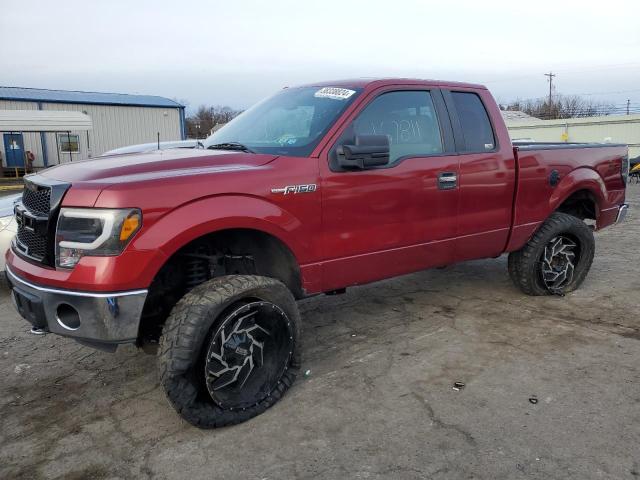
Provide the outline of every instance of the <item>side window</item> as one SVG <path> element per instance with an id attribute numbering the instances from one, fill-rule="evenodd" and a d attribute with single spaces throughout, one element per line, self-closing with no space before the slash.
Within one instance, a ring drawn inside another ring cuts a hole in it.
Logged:
<path id="1" fill-rule="evenodd" d="M 461 126 L 464 138 L 465 152 L 482 152 L 495 150 L 495 140 L 489 117 L 479 96 L 475 93 L 459 92 L 451 92 L 452 97 Z"/>
<path id="2" fill-rule="evenodd" d="M 403 157 L 439 154 L 443 152 L 443 145 L 441 133 L 435 109 L 430 93 L 426 91 L 396 91 L 382 94 L 371 102 L 358 116 L 354 121 L 349 133 L 353 135 L 388 135 L 390 142 L 390 164 Z"/>

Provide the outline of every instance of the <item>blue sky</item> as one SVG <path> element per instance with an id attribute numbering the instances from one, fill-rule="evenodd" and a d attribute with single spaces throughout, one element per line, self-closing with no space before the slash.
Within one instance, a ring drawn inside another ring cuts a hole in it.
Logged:
<path id="1" fill-rule="evenodd" d="M 0 85 L 154 94 L 180 99 L 194 108 L 201 103 L 224 104 L 242 109 L 283 86 L 335 78 L 394 76 L 445 79 L 486 83 L 499 101 L 544 96 L 549 90 L 543 73 L 554 70 L 557 93 L 587 93 L 591 98 L 622 104 L 628 98 L 640 107 L 640 2 L 611 0 L 607 2 L 549 1 L 526 2 L 458 1 L 454 2 L 404 1 L 286 1 L 163 1 L 131 0 L 54 2 L 26 0 L 3 0 L 0 18 Z"/>

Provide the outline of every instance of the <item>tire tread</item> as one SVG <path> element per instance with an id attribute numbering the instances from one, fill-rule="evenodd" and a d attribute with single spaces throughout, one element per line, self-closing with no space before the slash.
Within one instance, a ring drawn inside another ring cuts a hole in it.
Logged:
<path id="1" fill-rule="evenodd" d="M 566 293 L 574 290 L 579 287 L 584 280 L 592 264 L 595 248 L 595 241 L 591 229 L 580 218 L 561 212 L 555 212 L 541 225 L 522 249 L 510 253 L 508 259 L 508 269 L 509 275 L 515 285 L 525 294 L 535 296 L 552 294 L 545 288 L 540 286 L 537 281 L 538 272 L 536 268 L 538 260 L 547 243 L 555 236 L 565 232 L 572 232 L 580 237 L 581 258 L 576 266 L 573 280 L 564 291 Z"/>
<path id="2" fill-rule="evenodd" d="M 281 398 L 294 381 L 300 367 L 299 348 L 299 315 L 295 301 L 286 286 L 276 279 L 253 275 L 231 275 L 212 279 L 192 289 L 175 305 L 164 326 L 158 351 L 158 358 L 160 382 L 168 399 L 174 408 L 186 421 L 200 428 L 215 428 L 240 423 L 262 413 Z M 204 341 L 208 334 L 214 319 L 209 318 L 212 312 L 222 310 L 239 299 L 257 294 L 266 294 L 279 299 L 285 305 L 279 305 L 287 311 L 295 335 L 293 356 L 280 384 L 272 391 L 270 395 L 254 406 L 243 409 L 231 410 L 221 408 L 212 401 L 205 401 L 199 397 L 203 392 L 199 391 L 194 380 L 194 371 Z"/>

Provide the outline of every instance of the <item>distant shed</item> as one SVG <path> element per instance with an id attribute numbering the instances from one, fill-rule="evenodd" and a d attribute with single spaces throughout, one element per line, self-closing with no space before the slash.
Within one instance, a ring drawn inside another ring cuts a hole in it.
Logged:
<path id="1" fill-rule="evenodd" d="M 112 149 L 130 145 L 157 141 L 159 134 L 161 142 L 186 139 L 184 106 L 173 100 L 159 96 L 53 90 L 12 87 L 0 87 L 0 112 L 10 110 L 35 110 L 52 112 L 51 118 L 65 118 L 60 112 L 81 112 L 90 118 L 91 128 L 53 132 L 43 126 L 42 131 L 34 131 L 38 127 L 29 122 L 30 128 L 22 131 L 18 128 L 5 126 L 0 128 L 13 131 L 1 131 L 0 150 L 3 168 L 20 168 L 25 166 L 25 154 L 28 150 L 34 154 L 33 168 L 37 169 L 65 162 L 93 157 Z M 51 122 L 42 115 L 43 121 Z"/>

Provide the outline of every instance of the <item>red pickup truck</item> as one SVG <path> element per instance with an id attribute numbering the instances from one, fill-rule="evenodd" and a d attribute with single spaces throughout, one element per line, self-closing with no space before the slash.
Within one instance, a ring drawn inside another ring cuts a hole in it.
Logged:
<path id="1" fill-rule="evenodd" d="M 243 113 L 204 142 L 204 148 L 121 155 L 54 167 L 25 178 L 24 195 L 15 210 L 19 230 L 7 257 L 7 273 L 17 309 L 32 325 L 95 347 L 114 350 L 118 344 L 131 343 L 158 352 L 161 383 L 172 405 L 189 423 L 205 428 L 239 423 L 264 411 L 285 393 L 300 370 L 300 317 L 294 300 L 314 294 L 343 292 L 347 287 L 466 260 L 509 255 L 508 271 L 516 286 L 529 295 L 563 294 L 577 288 L 586 277 L 594 255 L 594 231 L 621 221 L 626 213 L 625 194 L 628 158 L 626 145 L 564 144 L 512 144 L 495 101 L 485 87 L 452 82 L 386 79 L 330 82 L 285 89 Z"/>

